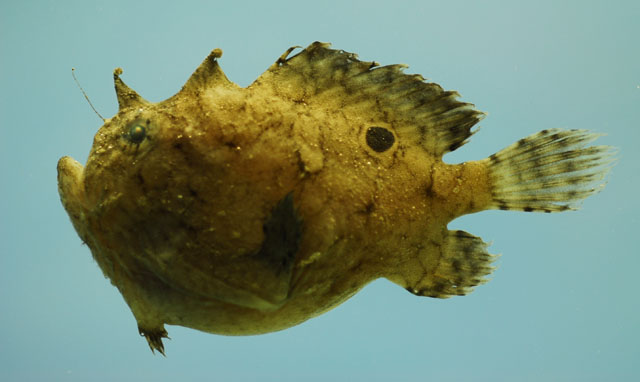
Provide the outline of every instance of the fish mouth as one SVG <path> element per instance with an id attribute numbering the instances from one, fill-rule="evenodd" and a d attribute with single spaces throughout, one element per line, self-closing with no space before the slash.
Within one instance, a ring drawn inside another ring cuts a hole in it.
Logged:
<path id="1" fill-rule="evenodd" d="M 58 178 L 58 185 L 60 190 L 67 190 L 77 183 L 82 176 L 84 166 L 80 163 L 74 159 L 68 156 L 65 156 L 59 159 L 57 166 Z"/>
<path id="2" fill-rule="evenodd" d="M 69 156 L 65 156 L 60 159 L 57 164 L 58 180 L 58 189 L 62 203 L 72 220 L 82 214 L 84 210 L 82 207 L 84 196 L 83 178 L 84 166 Z"/>

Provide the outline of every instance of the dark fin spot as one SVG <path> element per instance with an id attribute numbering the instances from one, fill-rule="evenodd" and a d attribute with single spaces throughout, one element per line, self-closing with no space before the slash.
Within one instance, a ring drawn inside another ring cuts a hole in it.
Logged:
<path id="1" fill-rule="evenodd" d="M 377 152 L 383 152 L 387 150 L 392 147 L 395 141 L 395 138 L 392 132 L 385 128 L 376 126 L 373 126 L 368 129 L 366 133 L 366 142 L 369 147 L 373 150 Z"/>
<path id="2" fill-rule="evenodd" d="M 456 149 L 463 145 L 464 142 L 462 141 L 457 141 L 449 146 L 448 149 L 449 152 L 455 151 Z"/>

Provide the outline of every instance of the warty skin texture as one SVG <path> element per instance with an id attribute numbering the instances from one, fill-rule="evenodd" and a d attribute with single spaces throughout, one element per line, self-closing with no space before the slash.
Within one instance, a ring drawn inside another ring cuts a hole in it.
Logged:
<path id="1" fill-rule="evenodd" d="M 289 328 L 338 305 L 374 279 L 384 277 L 419 295 L 442 297 L 467 293 L 491 271 L 491 258 L 481 240 L 461 231 L 448 231 L 447 224 L 458 216 L 495 207 L 489 160 L 450 165 L 442 162 L 442 154 L 463 144 L 482 114 L 456 100 L 457 94 L 402 73 L 398 67 L 373 69 L 377 64 L 357 61 L 354 55 L 328 49 L 326 44 L 316 43 L 289 60 L 290 49 L 252 85 L 243 89 L 228 81 L 218 66 L 219 50 L 214 50 L 178 94 L 160 103 L 148 103 L 120 80 L 121 69 L 113 73 L 121 110 L 98 130 L 85 167 L 67 156 L 58 162 L 60 198 L 78 233 L 104 273 L 121 292 L 151 348 L 163 352 L 164 324 L 180 325 L 208 332 L 229 335 L 259 334 Z M 378 125 L 393 134 L 393 144 L 379 153 L 367 144 L 367 130 Z M 390 83 L 413 104 L 411 111 L 403 109 L 404 103 L 376 95 Z M 435 94 L 432 102 L 419 110 L 419 100 L 412 100 L 413 88 Z M 436 122 L 419 127 L 412 126 L 411 112 L 419 117 Z M 343 80 L 351 70 L 366 76 L 361 80 Z"/>

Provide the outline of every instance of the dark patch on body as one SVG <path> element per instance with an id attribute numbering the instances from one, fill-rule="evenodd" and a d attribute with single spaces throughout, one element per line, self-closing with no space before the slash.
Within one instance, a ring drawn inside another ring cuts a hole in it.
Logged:
<path id="1" fill-rule="evenodd" d="M 375 207 L 375 206 L 374 202 L 371 201 L 367 203 L 365 207 L 365 213 L 367 214 L 371 214 L 373 211 Z"/>
<path id="2" fill-rule="evenodd" d="M 295 257 L 298 251 L 302 232 L 302 221 L 295 210 L 292 193 L 289 193 L 275 206 L 270 215 L 263 226 L 265 237 L 260 249 L 256 254 L 256 257 L 263 260 L 269 264 L 277 274 L 291 270 Z"/>

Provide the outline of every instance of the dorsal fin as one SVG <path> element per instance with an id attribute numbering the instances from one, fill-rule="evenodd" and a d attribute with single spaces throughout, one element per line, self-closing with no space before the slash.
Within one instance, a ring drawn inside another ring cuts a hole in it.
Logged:
<path id="1" fill-rule="evenodd" d="M 138 107 L 143 106 L 150 103 L 143 98 L 136 92 L 132 89 L 128 87 L 120 77 L 123 72 L 122 68 L 116 68 L 113 73 L 115 89 L 119 106 L 119 110 L 131 107 Z"/>
<path id="2" fill-rule="evenodd" d="M 456 149 L 465 143 L 472 133 L 471 128 L 483 117 L 483 113 L 474 109 L 472 104 L 457 101 L 459 94 L 453 91 L 444 91 L 438 84 L 425 82 L 423 76 L 403 74 L 404 65 L 392 65 L 379 67 L 377 63 L 360 61 L 355 54 L 329 48 L 330 44 L 314 42 L 301 52 L 287 59 L 290 49 L 250 86 L 254 88 L 269 87 L 280 97 L 342 110 L 346 113 L 350 111 L 370 119 L 370 123 L 385 123 L 393 128 L 401 140 L 407 140 L 420 145 L 427 151 L 437 156 Z"/>
<path id="3" fill-rule="evenodd" d="M 207 88 L 219 86 L 235 86 L 226 76 L 218 64 L 218 60 L 222 55 L 222 49 L 214 49 L 189 78 L 179 93 L 197 92 L 205 91 Z"/>

